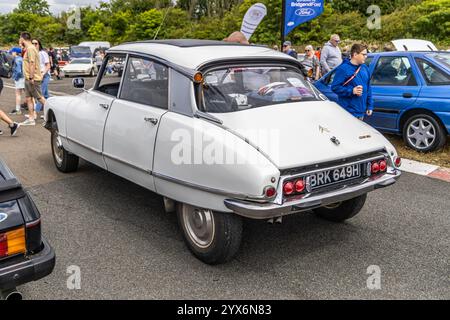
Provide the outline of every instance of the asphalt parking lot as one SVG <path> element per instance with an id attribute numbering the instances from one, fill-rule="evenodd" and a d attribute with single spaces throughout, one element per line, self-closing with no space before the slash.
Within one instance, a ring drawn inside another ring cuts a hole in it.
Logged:
<path id="1" fill-rule="evenodd" d="M 57 171 L 53 164 L 50 147 L 50 134 L 40 125 L 41 119 L 35 127 L 21 127 L 17 137 L 9 137 L 3 123 L 4 135 L 0 137 L 0 154 L 31 193 L 43 216 L 43 232 L 56 251 L 57 261 L 54 272 L 45 279 L 18 287 L 27 299 L 450 299 L 449 241 L 450 227 L 450 183 L 405 173 L 397 184 L 392 187 L 371 193 L 365 207 L 359 215 L 344 224 L 335 224 L 319 220 L 310 212 L 285 218 L 282 225 L 270 225 L 264 222 L 246 221 L 241 249 L 233 261 L 225 265 L 208 266 L 193 257 L 185 246 L 174 215 L 164 212 L 161 197 L 85 162 L 81 162 L 79 172 L 65 175 Z M 8 112 L 14 107 L 14 92 L 11 81 L 5 80 L 6 86 L 0 99 L 0 108 Z M 50 90 L 57 94 L 66 93 L 75 94 L 78 90 L 71 88 L 70 79 L 50 82 Z M 72 289 L 70 285 L 71 266 L 78 267 L 81 273 L 81 289 Z M 381 283 L 378 289 L 366 285 L 374 266 L 379 266 Z M 24 121 L 23 116 L 14 116 L 15 121 Z M 88 87 L 94 79 L 87 79 Z"/>

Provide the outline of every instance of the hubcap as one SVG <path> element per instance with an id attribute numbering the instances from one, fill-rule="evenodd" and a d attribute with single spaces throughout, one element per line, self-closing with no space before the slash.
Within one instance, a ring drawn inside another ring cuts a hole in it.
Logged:
<path id="1" fill-rule="evenodd" d="M 424 118 L 418 118 L 409 124 L 407 131 L 407 138 L 409 142 L 413 146 L 418 149 L 425 149 L 431 146 L 435 142 L 436 136 L 436 129 L 434 125 L 428 120 Z"/>
<path id="2" fill-rule="evenodd" d="M 199 208 L 184 204 L 182 214 L 182 221 L 189 237 L 196 245 L 202 248 L 206 248 L 210 246 L 214 238 L 214 233 L 215 233 L 213 212 L 210 210 Z"/>
<path id="3" fill-rule="evenodd" d="M 59 166 L 62 164 L 63 160 L 63 148 L 61 139 L 57 130 L 54 130 L 52 137 L 53 150 L 54 156 L 56 161 Z"/>

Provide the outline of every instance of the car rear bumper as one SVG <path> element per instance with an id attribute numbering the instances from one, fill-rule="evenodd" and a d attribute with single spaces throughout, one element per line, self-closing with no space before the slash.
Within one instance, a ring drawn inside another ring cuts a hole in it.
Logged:
<path id="1" fill-rule="evenodd" d="M 48 275 L 53 271 L 55 264 L 55 252 L 46 239 L 42 236 L 43 248 L 40 252 L 21 259 L 16 262 L 14 259 L 5 266 L 0 265 L 0 289 L 11 289 L 25 283 L 38 280 Z"/>
<path id="2" fill-rule="evenodd" d="M 247 201 L 232 199 L 227 199 L 223 202 L 227 208 L 244 217 L 255 219 L 269 219 L 304 211 L 348 200 L 369 192 L 394 184 L 401 174 L 398 169 L 393 172 L 384 174 L 375 178 L 367 178 L 364 182 L 356 184 L 344 186 L 340 189 L 321 193 L 305 195 L 298 199 L 287 201 L 282 204 L 270 203 L 258 203 Z"/>

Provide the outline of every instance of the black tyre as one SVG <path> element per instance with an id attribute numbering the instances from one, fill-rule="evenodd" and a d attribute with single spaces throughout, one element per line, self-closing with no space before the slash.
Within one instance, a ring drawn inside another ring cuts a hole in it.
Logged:
<path id="1" fill-rule="evenodd" d="M 58 170 L 65 173 L 73 172 L 77 170 L 79 161 L 79 157 L 66 151 L 63 146 L 59 135 L 56 123 L 55 123 L 51 131 L 51 141 L 52 153 L 55 165 Z"/>
<path id="2" fill-rule="evenodd" d="M 208 264 L 220 264 L 231 260 L 235 255 L 239 249 L 242 235 L 242 218 L 232 213 L 223 213 L 217 212 L 207 209 L 198 208 L 190 205 L 178 203 L 177 208 L 177 213 L 179 225 L 183 233 L 185 242 L 192 253 L 200 260 Z"/>
<path id="3" fill-rule="evenodd" d="M 445 130 L 433 116 L 426 114 L 416 114 L 409 118 L 406 122 L 403 128 L 403 138 L 406 145 L 415 150 L 421 152 L 429 152 L 440 149 L 443 147 L 446 141 L 446 134 Z"/>
<path id="4" fill-rule="evenodd" d="M 314 213 L 320 217 L 326 220 L 334 222 L 342 222 L 353 217 L 360 212 L 364 205 L 367 197 L 367 193 L 352 199 L 335 204 L 324 207 L 321 207 L 314 210 Z"/>
<path id="5" fill-rule="evenodd" d="M 90 73 L 90 77 L 94 77 L 95 76 L 95 72 L 94 68 L 92 68 Z"/>

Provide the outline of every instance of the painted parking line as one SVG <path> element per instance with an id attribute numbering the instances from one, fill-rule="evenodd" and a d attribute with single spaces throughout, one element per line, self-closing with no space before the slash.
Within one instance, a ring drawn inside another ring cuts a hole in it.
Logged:
<path id="1" fill-rule="evenodd" d="M 401 170 L 407 172 L 429 177 L 445 181 L 450 182 L 450 168 L 444 168 L 434 165 L 423 163 L 417 161 L 406 159 L 402 159 Z"/>
<path id="2" fill-rule="evenodd" d="M 51 95 L 58 96 L 66 96 L 69 94 L 60 92 L 49 90 L 49 92 Z M 16 89 L 15 86 L 12 86 L 8 84 L 4 84 L 4 87 L 7 88 L 14 89 L 14 90 Z"/>

